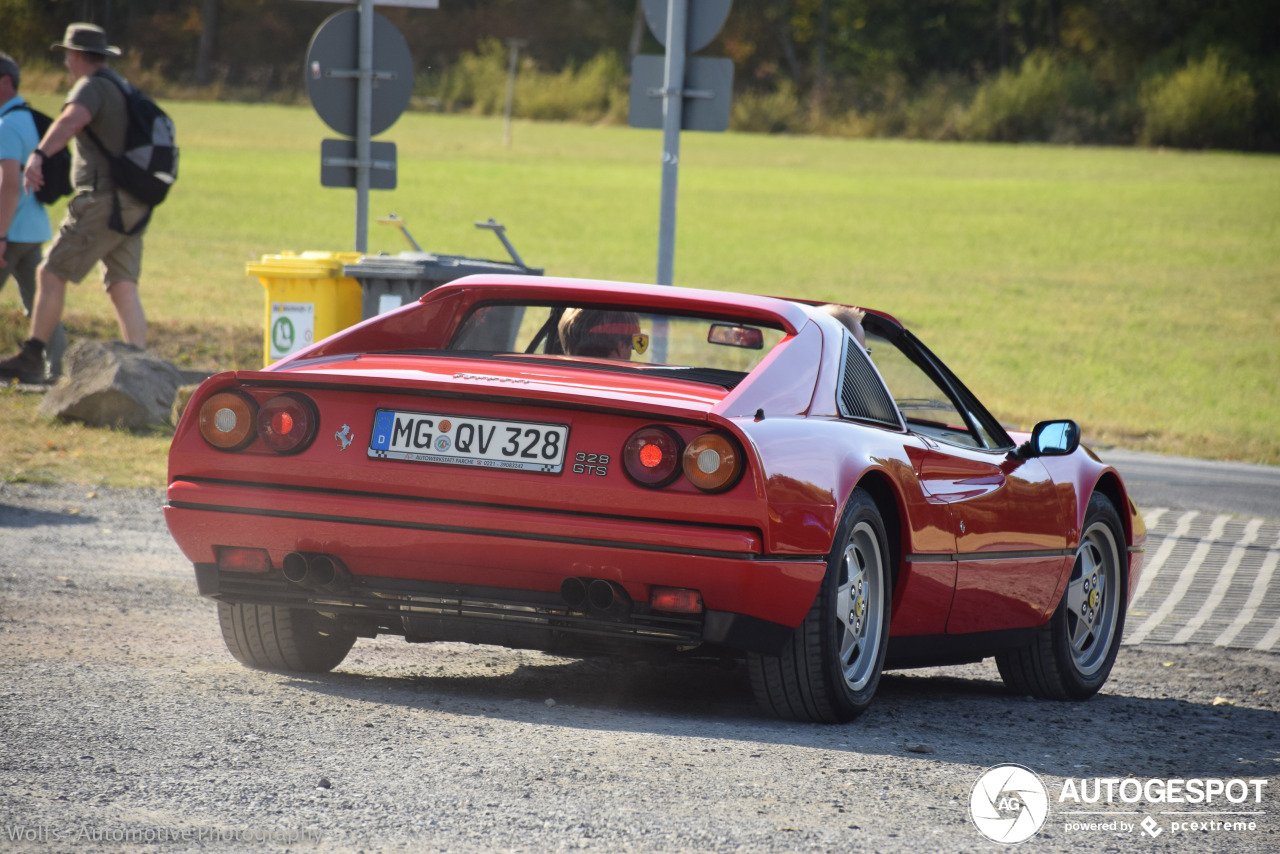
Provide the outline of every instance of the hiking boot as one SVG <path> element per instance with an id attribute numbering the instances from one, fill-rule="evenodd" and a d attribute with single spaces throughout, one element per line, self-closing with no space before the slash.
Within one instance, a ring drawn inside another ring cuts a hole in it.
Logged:
<path id="1" fill-rule="evenodd" d="M 43 347 L 40 342 L 28 339 L 16 355 L 0 361 L 0 380 L 8 380 L 17 379 L 20 384 L 43 384 L 47 383 Z"/>

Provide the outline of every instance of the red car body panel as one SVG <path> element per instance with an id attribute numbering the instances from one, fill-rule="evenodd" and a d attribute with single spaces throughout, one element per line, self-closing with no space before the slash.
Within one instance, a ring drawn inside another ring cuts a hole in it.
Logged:
<path id="1" fill-rule="evenodd" d="M 842 418 L 838 404 L 846 335 L 838 322 L 797 302 L 739 294 L 548 278 L 470 277 L 429 292 L 420 302 L 359 324 L 263 370 L 222 373 L 204 383 L 190 401 L 171 445 L 166 520 L 185 556 L 212 580 L 205 593 L 224 598 L 234 571 L 218 565 L 220 549 L 265 549 L 275 577 L 287 553 L 326 553 L 338 557 L 357 581 L 377 579 L 555 595 L 566 577 L 606 578 L 642 604 L 658 586 L 697 589 L 708 613 L 788 628 L 799 625 L 814 602 L 845 502 L 858 486 L 874 490 L 895 522 L 892 636 L 901 637 L 969 634 L 1040 626 L 1050 618 L 1066 586 L 1090 494 L 1103 487 L 1125 518 L 1132 595 L 1146 535 L 1116 473 L 1082 450 L 1065 457 L 1017 459 L 1006 451 L 958 450 L 898 427 Z M 636 371 L 604 371 L 597 362 L 510 357 L 492 360 L 441 351 L 474 303 L 527 299 L 646 307 L 772 324 L 784 339 L 733 389 Z M 568 425 L 568 452 L 610 461 L 553 474 L 375 459 L 366 455 L 374 412 L 381 409 Z M 682 478 L 657 491 L 633 484 L 616 460 L 622 442 L 634 429 L 657 422 L 687 441 L 708 430 L 722 431 L 742 446 L 747 464 L 742 478 L 728 490 L 709 496 Z M 213 449 L 201 436 L 199 416 L 203 402 L 225 389 L 239 389 L 260 404 L 287 390 L 315 400 L 320 421 L 316 441 L 296 456 L 276 454 L 257 441 L 235 453 Z M 747 649 L 741 632 L 711 638 Z"/>

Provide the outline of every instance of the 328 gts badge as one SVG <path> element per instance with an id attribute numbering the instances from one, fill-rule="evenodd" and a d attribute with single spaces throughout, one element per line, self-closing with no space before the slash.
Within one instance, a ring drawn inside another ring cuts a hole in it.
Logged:
<path id="1" fill-rule="evenodd" d="M 610 459 L 610 455 L 593 453 L 577 452 L 574 457 L 572 472 L 578 474 L 596 475 L 602 477 L 607 476 Z"/>

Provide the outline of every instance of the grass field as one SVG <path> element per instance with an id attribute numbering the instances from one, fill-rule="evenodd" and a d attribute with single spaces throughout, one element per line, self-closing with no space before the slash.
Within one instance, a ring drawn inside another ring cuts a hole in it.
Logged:
<path id="1" fill-rule="evenodd" d="M 1090 440 L 1179 454 L 1280 464 L 1280 157 L 1218 153 L 1177 153 L 1155 150 L 944 144 L 720 134 L 683 135 L 675 274 L 677 284 L 849 302 L 887 310 L 909 324 L 1006 422 L 1026 426 L 1043 417 L 1076 417 Z M 527 263 L 557 275 L 649 281 L 655 277 L 661 134 L 614 127 L 516 123 L 511 148 L 503 148 L 501 121 L 408 113 L 383 137 L 399 147 L 399 189 L 371 195 L 371 215 L 397 212 L 428 251 L 502 259 L 506 254 L 491 234 L 473 229 L 475 220 L 499 219 Z M 319 186 L 319 140 L 332 135 L 309 108 L 175 101 L 171 106 L 183 148 L 180 183 L 148 232 L 142 288 L 147 311 L 158 328 L 204 327 L 211 338 L 241 337 L 262 328 L 264 290 L 244 263 L 285 250 L 349 251 L 354 246 L 354 193 Z M 13 394 L 0 399 L 9 436 L 3 474 L 117 481 L 126 474 L 45 459 L 33 403 Z M 68 296 L 69 316 L 83 327 L 111 332 L 111 308 L 96 282 L 87 280 Z M 214 345 L 177 347 L 170 358 L 194 363 L 216 352 L 221 367 L 254 366 L 257 355 Z M 409 247 L 393 229 L 373 225 L 369 250 L 397 253 Z M 163 457 L 164 436 L 118 438 L 147 443 L 133 458 Z M 16 288 L 0 291 L 0 311 L 17 307 Z M 12 436 L 29 434 L 31 451 L 15 454 Z"/>

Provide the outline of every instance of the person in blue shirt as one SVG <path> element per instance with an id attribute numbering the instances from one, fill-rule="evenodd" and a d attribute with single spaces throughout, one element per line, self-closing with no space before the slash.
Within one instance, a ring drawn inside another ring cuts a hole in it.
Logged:
<path id="1" fill-rule="evenodd" d="M 20 83 L 20 67 L 10 55 L 0 52 L 0 289 L 11 275 L 17 282 L 24 310 L 30 316 L 37 287 L 36 271 L 42 259 L 42 245 L 52 237 L 48 214 L 43 204 L 23 187 L 23 167 L 30 155 L 40 142 L 30 110 L 18 91 Z M 18 379 L 27 382 L 43 382 L 61 375 L 61 362 L 66 343 L 64 328 L 60 322 L 55 329 L 45 353 L 47 363 L 44 370 L 29 372 Z"/>

